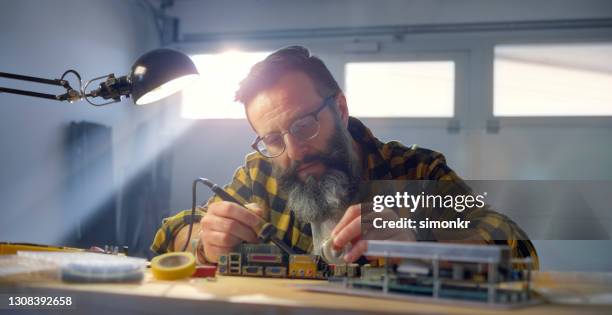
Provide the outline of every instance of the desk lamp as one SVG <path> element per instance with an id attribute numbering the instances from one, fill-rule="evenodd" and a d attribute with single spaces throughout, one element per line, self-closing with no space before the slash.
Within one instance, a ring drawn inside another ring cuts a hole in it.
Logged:
<path id="1" fill-rule="evenodd" d="M 112 74 L 95 78 L 83 84 L 80 74 L 74 70 L 68 70 L 58 79 L 48 79 L 9 73 L 0 72 L 0 77 L 24 81 L 60 86 L 66 90 L 65 94 L 56 95 L 24 90 L 13 89 L 0 86 L 0 92 L 64 101 L 74 102 L 84 99 L 90 104 L 96 106 L 103 106 L 121 101 L 121 96 L 132 97 L 136 105 L 148 104 L 169 96 L 182 89 L 197 78 L 199 74 L 195 66 L 189 57 L 179 51 L 168 49 L 157 49 L 144 54 L 133 64 L 130 74 L 117 78 Z M 78 90 L 73 89 L 65 78 L 69 73 L 77 77 L 79 84 Z M 90 84 L 98 80 L 103 80 L 95 90 L 86 91 Z M 91 100 L 97 97 L 110 101 L 97 103 Z"/>

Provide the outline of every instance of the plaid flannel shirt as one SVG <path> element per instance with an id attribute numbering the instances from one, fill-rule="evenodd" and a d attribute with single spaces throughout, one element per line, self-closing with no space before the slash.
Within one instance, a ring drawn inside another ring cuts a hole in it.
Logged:
<path id="1" fill-rule="evenodd" d="M 363 169 L 362 180 L 446 180 L 462 183 L 462 179 L 446 164 L 445 157 L 440 153 L 415 146 L 407 147 L 396 141 L 384 143 L 375 138 L 369 129 L 358 119 L 350 117 L 348 129 L 352 137 L 362 147 Z M 276 226 L 278 231 L 277 237 L 293 248 L 298 253 L 308 253 L 313 250 L 312 237 L 310 224 L 298 221 L 292 210 L 287 207 L 287 198 L 280 192 L 277 180 L 272 175 L 272 163 L 257 152 L 247 154 L 245 164 L 237 169 L 230 184 L 224 187 L 228 193 L 244 204 L 255 203 L 265 211 L 267 220 Z M 473 213 L 468 217 L 475 226 L 475 232 L 488 243 L 506 245 L 510 247 L 513 257 L 518 258 L 531 257 L 534 268 L 538 268 L 538 258 L 535 248 L 524 232 L 509 218 L 492 210 L 484 209 Z M 155 254 L 161 254 L 172 250 L 172 241 L 177 232 L 192 221 L 191 210 L 184 210 L 171 217 L 165 218 L 155 236 L 151 249 Z M 203 216 L 207 205 L 222 200 L 217 196 L 213 196 L 202 206 L 196 209 L 194 224 L 198 223 Z"/>

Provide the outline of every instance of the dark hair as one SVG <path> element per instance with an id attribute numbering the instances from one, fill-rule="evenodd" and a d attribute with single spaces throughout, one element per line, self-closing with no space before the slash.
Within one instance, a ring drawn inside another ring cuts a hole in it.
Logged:
<path id="1" fill-rule="evenodd" d="M 240 102 L 246 106 L 258 93 L 271 87 L 278 82 L 279 78 L 284 75 L 291 72 L 297 71 L 305 73 L 313 82 L 319 95 L 324 98 L 341 92 L 339 85 L 321 59 L 315 56 L 312 56 L 307 48 L 300 46 L 290 46 L 275 51 L 264 59 L 253 66 L 246 78 L 241 81 L 235 95 L 235 100 Z"/>

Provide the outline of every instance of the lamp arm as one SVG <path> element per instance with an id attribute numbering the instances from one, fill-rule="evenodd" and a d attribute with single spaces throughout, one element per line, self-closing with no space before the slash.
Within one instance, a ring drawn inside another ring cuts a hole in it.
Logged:
<path id="1" fill-rule="evenodd" d="M 72 88 L 67 80 L 63 80 L 67 74 L 72 73 L 79 79 L 79 84 L 81 84 L 81 78 L 77 71 L 69 70 L 63 74 L 61 79 L 50 79 L 28 76 L 10 73 L 0 72 L 0 77 L 17 80 L 51 85 L 60 86 L 66 89 L 66 93 L 58 95 L 55 95 L 46 93 L 42 93 L 26 90 L 15 89 L 3 87 L 0 87 L 0 92 L 36 97 L 41 98 L 51 99 L 59 101 L 65 101 L 67 100 L 71 102 L 78 100 L 81 98 L 80 92 Z"/>
<path id="2" fill-rule="evenodd" d="M 48 79 L 36 77 L 22 75 L 2 72 L 0 72 L 0 77 L 3 77 L 17 80 L 35 82 L 44 84 L 55 85 L 64 87 L 68 83 L 64 80 L 58 79 Z"/>
<path id="3" fill-rule="evenodd" d="M 6 93 L 22 95 L 49 99 L 61 101 L 58 95 L 34 92 L 30 91 L 14 89 L 8 88 L 0 87 L 0 93 Z"/>

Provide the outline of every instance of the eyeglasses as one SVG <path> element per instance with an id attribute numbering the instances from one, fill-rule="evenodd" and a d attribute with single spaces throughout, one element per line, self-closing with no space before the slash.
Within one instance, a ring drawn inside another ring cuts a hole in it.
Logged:
<path id="1" fill-rule="evenodd" d="M 286 150 L 286 144 L 284 140 L 284 135 L 288 133 L 301 141 L 307 141 L 313 139 L 319 134 L 320 128 L 320 124 L 318 120 L 318 114 L 329 105 L 334 104 L 335 94 L 324 99 L 322 105 L 313 112 L 306 115 L 298 119 L 292 123 L 287 131 L 283 132 L 276 132 L 268 134 L 262 137 L 258 135 L 251 147 L 267 158 L 272 158 L 280 156 Z"/>

